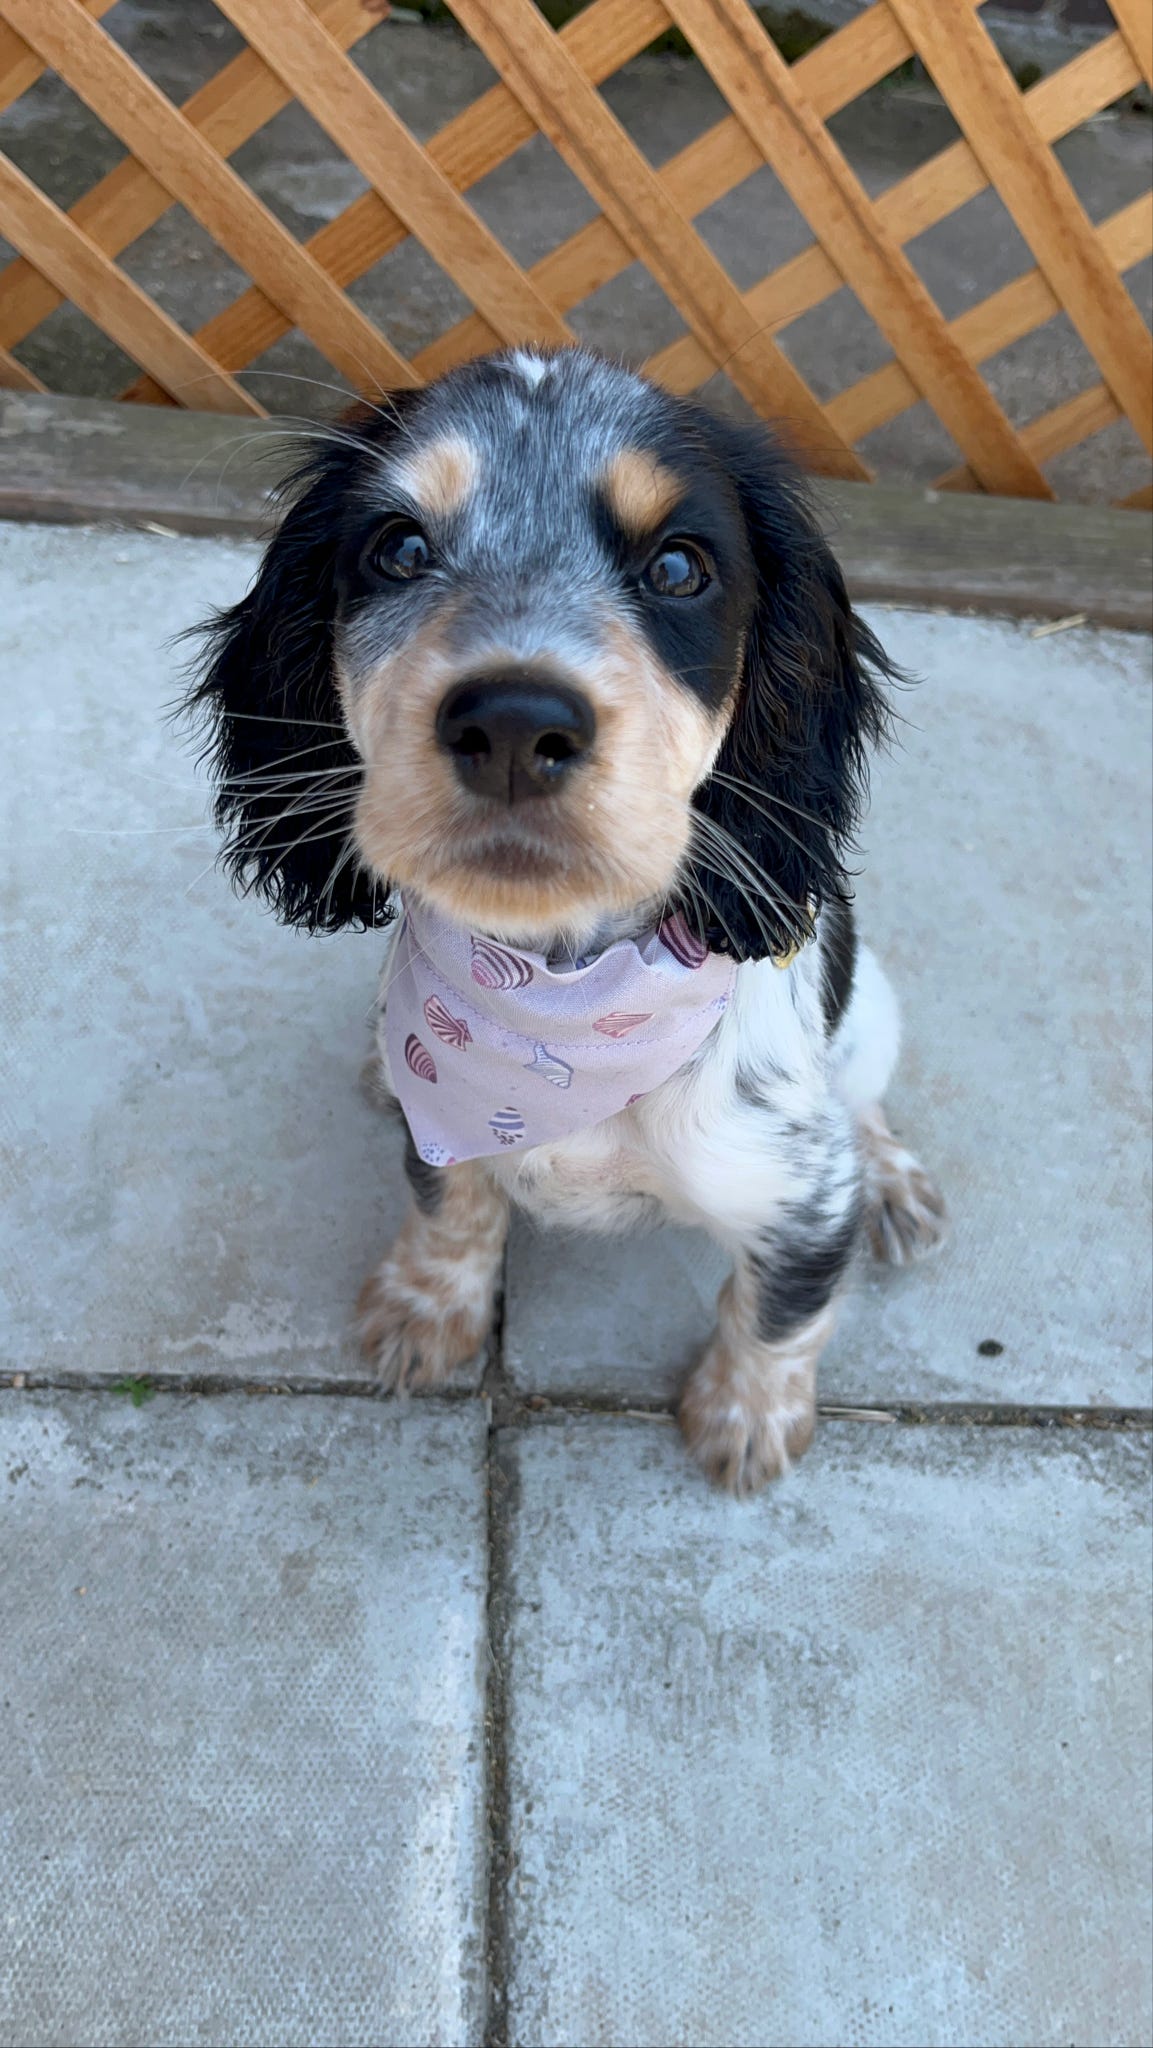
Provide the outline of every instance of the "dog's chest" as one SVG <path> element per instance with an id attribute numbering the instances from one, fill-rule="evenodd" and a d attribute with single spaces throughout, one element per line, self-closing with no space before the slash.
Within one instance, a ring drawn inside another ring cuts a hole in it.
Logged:
<path id="1" fill-rule="evenodd" d="M 514 1201 L 544 1223 L 609 1232 L 669 1216 L 688 1222 L 707 1221 L 741 1235 L 755 1224 L 765 1224 L 812 1176 L 815 1155 L 830 1142 L 829 1090 L 815 999 L 794 1000 L 772 968 L 759 965 L 741 969 L 737 998 L 705 1045 L 683 1069 L 624 1112 L 557 1143 L 484 1162 Z"/>
<path id="2" fill-rule="evenodd" d="M 511 1159 L 491 1158 L 484 1163 L 517 1204 L 544 1224 L 598 1231 L 633 1227 L 648 1220 L 657 1221 L 667 1205 L 668 1192 L 661 1164 L 644 1143 L 634 1118 L 619 1115 L 552 1145 L 539 1147 Z"/>

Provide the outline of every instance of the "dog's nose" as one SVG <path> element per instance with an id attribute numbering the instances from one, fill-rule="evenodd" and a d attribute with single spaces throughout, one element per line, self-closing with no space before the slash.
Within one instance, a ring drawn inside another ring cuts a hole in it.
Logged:
<path id="1" fill-rule="evenodd" d="M 596 732 L 593 708 L 581 694 L 561 684 L 514 672 L 502 676 L 475 678 L 457 685 L 441 703 L 436 722 L 437 741 L 452 757 L 459 780 L 471 791 L 511 803 L 556 792 L 587 754 Z"/>

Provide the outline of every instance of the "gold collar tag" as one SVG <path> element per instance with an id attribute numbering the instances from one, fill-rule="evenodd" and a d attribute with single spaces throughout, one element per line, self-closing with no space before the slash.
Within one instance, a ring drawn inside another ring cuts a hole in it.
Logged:
<path id="1" fill-rule="evenodd" d="M 806 908 L 811 930 L 806 936 L 796 941 L 786 950 L 771 956 L 772 964 L 777 970 L 786 970 L 792 965 L 804 949 L 816 937 L 815 929 L 818 912 L 816 905 L 810 901 Z"/>

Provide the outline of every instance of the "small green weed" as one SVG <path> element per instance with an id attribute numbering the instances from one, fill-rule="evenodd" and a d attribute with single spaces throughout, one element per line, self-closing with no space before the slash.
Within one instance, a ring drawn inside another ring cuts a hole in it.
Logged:
<path id="1" fill-rule="evenodd" d="M 140 1408 L 155 1397 L 157 1390 L 146 1376 L 134 1376 L 126 1375 L 113 1384 L 112 1392 L 126 1396 L 130 1399 L 134 1408 Z"/>

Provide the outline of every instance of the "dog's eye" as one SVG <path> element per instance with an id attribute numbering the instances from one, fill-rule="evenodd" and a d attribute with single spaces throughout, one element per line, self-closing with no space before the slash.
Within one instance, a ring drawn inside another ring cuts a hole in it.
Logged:
<path id="1" fill-rule="evenodd" d="M 679 598 L 696 596 L 705 589 L 711 579 L 699 551 L 687 542 L 674 541 L 661 549 L 648 564 L 642 580 L 659 597 Z"/>
<path id="2" fill-rule="evenodd" d="M 395 580 L 412 580 L 423 574 L 430 566 L 432 558 L 429 544 L 419 528 L 407 521 L 398 520 L 386 527 L 373 543 L 368 554 L 369 566 L 377 573 Z"/>

